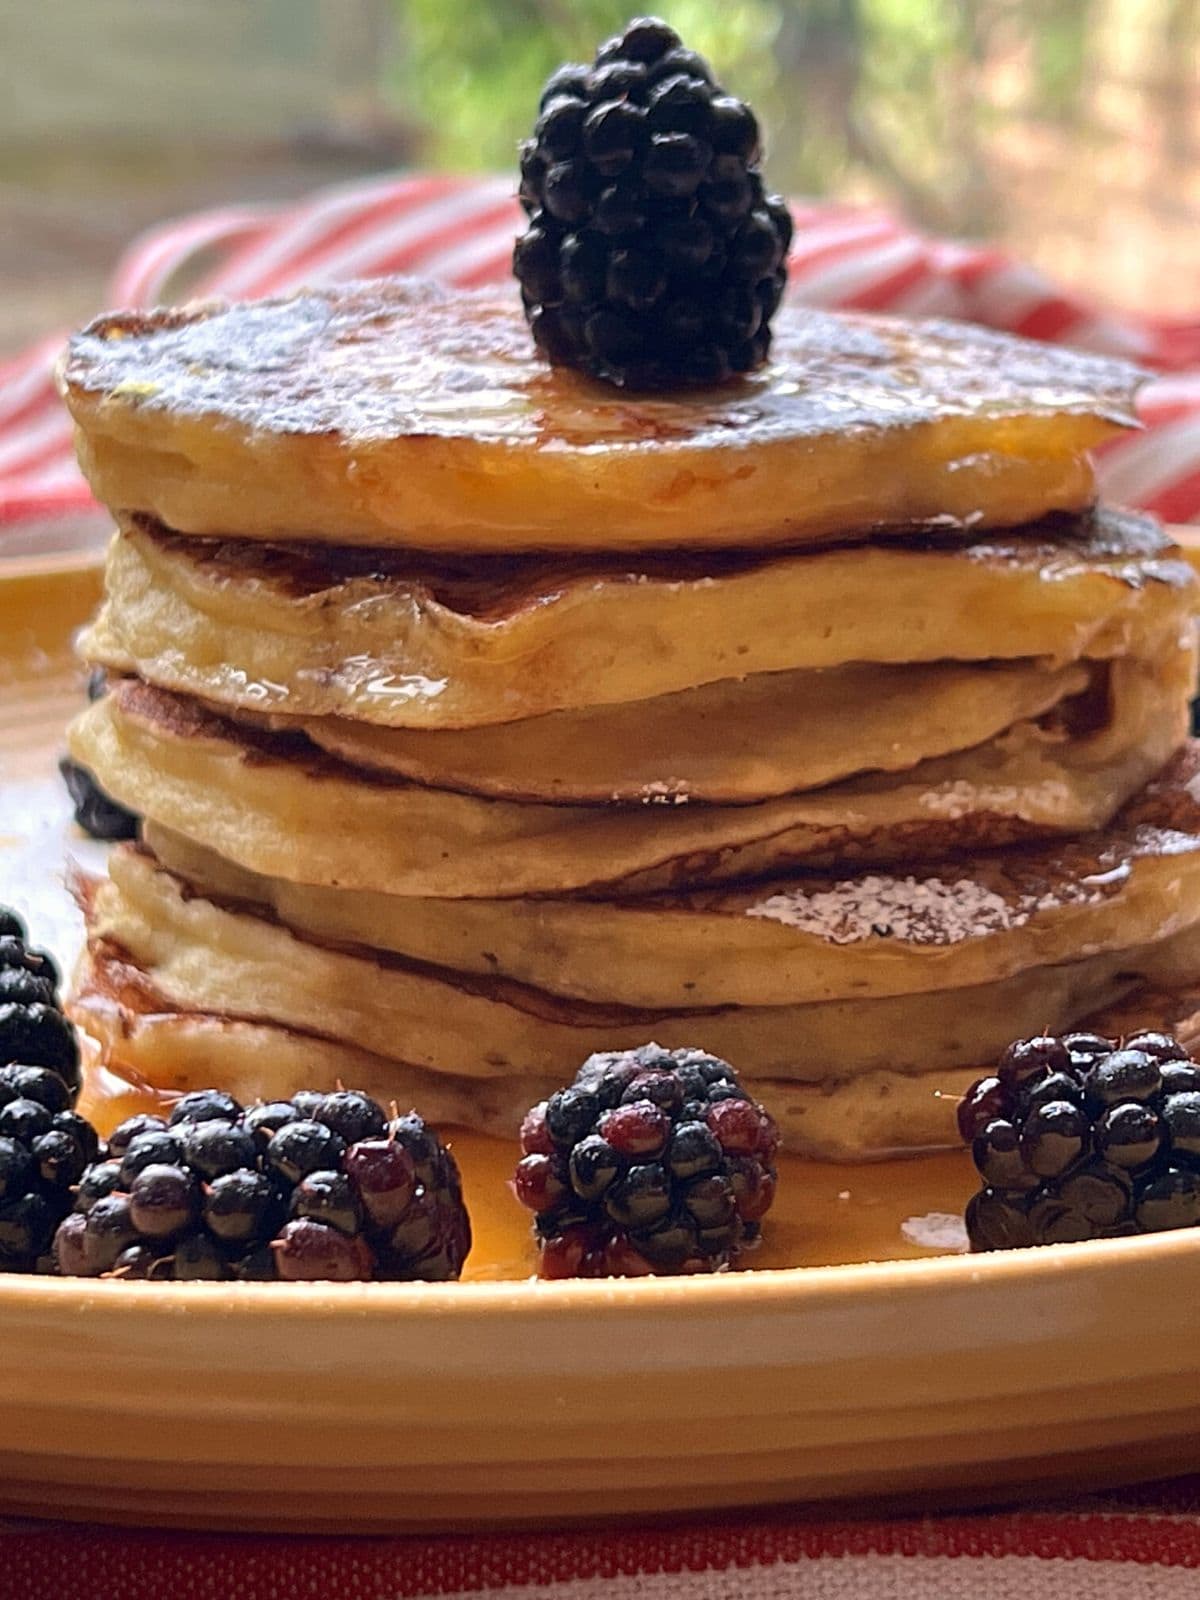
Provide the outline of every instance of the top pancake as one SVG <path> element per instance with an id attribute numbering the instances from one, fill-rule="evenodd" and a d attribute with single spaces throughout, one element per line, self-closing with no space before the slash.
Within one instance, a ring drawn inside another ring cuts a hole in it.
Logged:
<path id="1" fill-rule="evenodd" d="M 118 509 L 150 513 L 181 533 L 454 549 L 603 549 L 803 543 L 856 532 L 923 525 L 1004 526 L 1087 505 L 1095 490 L 1085 451 L 1130 424 L 1139 373 L 1125 364 L 958 324 L 784 310 L 778 318 L 773 362 L 762 372 L 717 390 L 665 397 L 628 396 L 545 366 L 534 351 L 513 290 L 455 293 L 408 279 L 311 290 L 283 300 L 104 316 L 72 341 L 62 372 L 63 393 L 78 425 L 81 461 L 99 497 Z"/>

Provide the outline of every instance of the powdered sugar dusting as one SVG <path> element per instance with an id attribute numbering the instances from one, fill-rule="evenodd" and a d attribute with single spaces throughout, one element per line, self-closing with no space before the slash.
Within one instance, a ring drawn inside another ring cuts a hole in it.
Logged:
<path id="1" fill-rule="evenodd" d="M 678 806 L 687 804 L 691 797 L 690 787 L 685 780 L 653 781 L 641 787 L 636 798 L 644 805 L 657 805 Z M 611 797 L 616 801 L 622 798 L 618 793 Z"/>
<path id="2" fill-rule="evenodd" d="M 1073 840 L 1052 851 L 1027 852 L 977 861 L 972 869 L 945 867 L 898 877 L 876 874 L 779 888 L 746 907 L 744 915 L 774 921 L 838 946 L 889 939 L 915 946 L 950 946 L 1019 929 L 1038 916 L 1068 907 L 1099 904 L 1123 892 L 1130 881 L 1138 860 L 1176 857 L 1200 851 L 1198 833 L 1141 823 L 1099 846 Z"/>
<path id="3" fill-rule="evenodd" d="M 776 921 L 839 945 L 885 937 L 916 945 L 949 945 L 1022 925 L 1034 908 L 1012 902 L 988 886 L 966 877 L 948 881 L 938 878 L 895 878 L 873 875 L 807 893 L 802 888 L 774 894 L 748 909 L 747 915 Z"/>
<path id="4" fill-rule="evenodd" d="M 941 785 L 920 795 L 916 804 L 926 816 L 953 821 L 990 807 L 1000 812 L 1020 812 L 1022 800 L 1027 808 L 1035 795 L 1042 806 L 1064 803 L 1068 795 L 1067 785 L 1056 781 L 1043 782 L 1035 789 L 1018 790 L 1015 786 L 991 783 L 983 786 L 959 779 Z"/>
<path id="5" fill-rule="evenodd" d="M 911 1217 L 903 1222 L 900 1230 L 903 1238 L 911 1245 L 941 1253 L 965 1253 L 970 1247 L 963 1218 L 955 1213 L 931 1212 L 923 1215 Z"/>

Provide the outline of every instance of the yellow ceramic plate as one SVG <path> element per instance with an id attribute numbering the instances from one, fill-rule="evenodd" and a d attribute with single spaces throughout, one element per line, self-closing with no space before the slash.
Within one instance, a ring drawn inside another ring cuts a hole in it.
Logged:
<path id="1" fill-rule="evenodd" d="M 1112 1482 L 1200 1468 L 1200 1366 L 1192 1309 L 1200 1300 L 1200 1241 L 1193 1232 L 979 1258 L 961 1254 L 953 1220 L 972 1184 L 965 1157 L 857 1169 L 788 1165 L 771 1242 L 750 1272 L 718 1278 L 546 1284 L 532 1283 L 524 1220 L 503 1186 L 514 1152 L 492 1141 L 458 1137 L 478 1240 L 465 1284 L 448 1286 L 149 1285 L 0 1277 L 0 1512 L 242 1528 L 376 1530 L 468 1526 L 865 1496 L 963 1502 L 1005 1498 L 1041 1485 Z M 69 958 L 80 932 L 60 882 L 64 855 L 99 856 L 70 829 L 54 766 L 60 728 L 81 694 L 69 638 L 99 594 L 98 569 L 75 556 L 0 566 L 0 896 L 29 910 L 38 937 Z"/>

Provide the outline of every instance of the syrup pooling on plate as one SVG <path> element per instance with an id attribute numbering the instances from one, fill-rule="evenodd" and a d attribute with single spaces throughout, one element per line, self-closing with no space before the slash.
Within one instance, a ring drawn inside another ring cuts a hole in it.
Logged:
<path id="1" fill-rule="evenodd" d="M 754 1270 L 913 1259 L 965 1248 L 964 1236 L 926 1220 L 941 1213 L 960 1215 L 975 1178 L 966 1153 L 954 1152 L 924 1158 L 844 1166 L 780 1156 L 777 1198 L 763 1243 L 747 1263 Z M 536 1252 L 529 1233 L 528 1217 L 509 1190 L 516 1144 L 449 1125 L 441 1129 L 459 1164 L 475 1237 L 462 1282 L 525 1281 L 536 1273 Z M 104 1133 L 141 1109 L 160 1113 L 170 1097 L 122 1077 L 111 1065 L 101 1073 L 89 1065 L 79 1107 Z"/>

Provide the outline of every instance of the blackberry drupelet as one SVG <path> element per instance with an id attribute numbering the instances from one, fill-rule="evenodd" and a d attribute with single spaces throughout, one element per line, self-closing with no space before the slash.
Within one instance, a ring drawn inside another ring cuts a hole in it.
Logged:
<path id="1" fill-rule="evenodd" d="M 59 760 L 59 771 L 73 804 L 75 823 L 88 835 L 101 841 L 117 841 L 133 839 L 137 836 L 140 818 L 103 791 L 90 770 L 67 755 Z M 88 675 L 86 689 L 88 702 L 95 702 L 107 692 L 107 675 L 103 668 L 94 668 Z"/>
<path id="2" fill-rule="evenodd" d="M 522 1157 L 513 1184 L 517 1198 L 534 1213 L 542 1276 L 553 1278 L 711 1272 L 733 1265 L 759 1238 L 762 1219 L 774 1199 L 778 1131 L 770 1115 L 747 1094 L 732 1066 L 699 1050 L 669 1051 L 651 1043 L 636 1050 L 595 1054 L 583 1064 L 573 1083 L 530 1111 L 521 1130 Z"/>
<path id="3" fill-rule="evenodd" d="M 184 1095 L 166 1118 L 143 1114 L 130 1118 L 113 1133 L 106 1153 L 92 1146 L 87 1169 L 75 1172 L 74 1213 L 61 1221 L 54 1246 L 59 1271 L 69 1274 L 185 1279 L 332 1280 L 368 1279 L 445 1281 L 459 1276 L 472 1239 L 456 1164 L 436 1135 L 414 1114 L 390 1118 L 366 1095 L 340 1090 L 326 1096 L 305 1091 L 292 1099 L 246 1110 L 221 1091 L 203 1090 Z M 40 1104 L 14 1113 L 38 1123 L 49 1112 Z M 0 1138 L 5 1114 L 14 1108 L 0 1106 Z"/>
<path id="4" fill-rule="evenodd" d="M 560 67 L 546 83 L 534 136 L 522 145 L 520 197 L 530 223 L 515 245 L 513 263 L 533 337 L 549 361 L 631 389 L 656 390 L 718 383 L 763 365 L 771 345 L 770 322 L 785 289 L 792 222 L 785 202 L 764 188 L 758 123 L 750 107 L 725 93 L 702 58 L 684 48 L 676 31 L 657 19 L 640 17 L 600 48 L 593 65 Z"/>
<path id="5" fill-rule="evenodd" d="M 994 1074 L 978 1081 L 959 1104 L 959 1129 L 984 1183 L 965 1210 L 971 1248 L 980 1251 L 1144 1233 L 1200 1224 L 1200 1069 L 1177 1039 L 1147 1031 L 1119 1043 L 1086 1032 L 1019 1040 L 1006 1050 Z"/>

